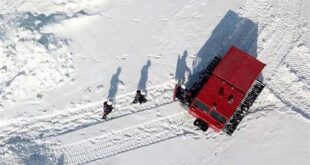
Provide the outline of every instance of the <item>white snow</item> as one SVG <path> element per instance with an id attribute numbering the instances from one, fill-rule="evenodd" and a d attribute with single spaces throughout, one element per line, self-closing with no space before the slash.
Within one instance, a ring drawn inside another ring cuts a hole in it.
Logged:
<path id="1" fill-rule="evenodd" d="M 29 0 L 0 0 L 0 164 L 151 164 L 213 165 L 242 164 L 310 164 L 310 103 L 309 2 L 305 0 L 242 0 L 236 1 L 214 0 L 78 0 L 47 0 L 43 1 Z M 200 69 L 207 64 L 215 56 L 222 56 L 231 45 L 235 45 L 267 64 L 260 78 L 266 86 L 234 134 L 230 136 L 210 130 L 205 134 L 198 130 L 191 123 L 195 120 L 176 102 L 171 99 L 176 77 L 180 77 L 180 69 L 185 76 Z M 103 100 L 116 97 L 115 108 L 106 121 L 101 119 Z M 142 89 L 147 87 L 147 104 L 130 104 L 137 88 Z"/>

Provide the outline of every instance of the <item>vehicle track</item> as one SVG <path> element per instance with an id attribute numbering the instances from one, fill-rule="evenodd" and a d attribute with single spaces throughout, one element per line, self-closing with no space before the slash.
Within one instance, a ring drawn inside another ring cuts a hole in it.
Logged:
<path id="1" fill-rule="evenodd" d="M 3 141 L 8 139 L 12 136 L 16 136 L 24 134 L 28 134 L 34 139 L 47 137 L 52 136 L 56 136 L 73 131 L 93 125 L 98 124 L 104 122 L 101 118 L 102 112 L 102 103 L 103 102 L 99 101 L 71 109 L 64 110 L 55 114 L 46 115 L 37 117 L 29 118 L 21 118 L 15 119 L 9 122 L 5 125 L 1 126 L 1 132 L 0 136 Z M 174 81 L 169 81 L 169 82 L 153 87 L 148 90 L 148 97 L 149 101 L 141 105 L 137 104 L 128 104 L 131 103 L 135 93 L 134 92 L 126 94 L 122 96 L 116 98 L 116 104 L 115 109 L 109 116 L 107 121 L 135 113 L 148 110 L 163 105 L 173 102 L 172 95 L 174 87 Z"/>
<path id="2" fill-rule="evenodd" d="M 308 120 L 310 119 L 310 110 L 309 112 L 310 104 L 309 100 L 310 96 L 310 90 L 303 81 L 302 82 L 298 76 L 297 76 L 292 72 L 290 72 L 288 68 L 283 65 L 282 67 L 277 68 L 278 71 L 273 80 L 269 82 L 268 86 L 272 93 L 292 110 L 300 114 L 305 118 Z M 286 75 L 285 77 L 282 75 Z M 272 86 L 272 88 L 269 87 L 270 86 Z"/>
<path id="3" fill-rule="evenodd" d="M 195 136 L 198 134 L 196 131 L 197 130 L 193 125 L 194 118 L 193 118 L 185 112 L 181 112 L 169 116 L 143 123 L 139 125 L 134 126 L 116 131 L 111 132 L 107 134 L 91 138 L 78 142 L 70 144 L 59 146 L 52 149 L 55 155 L 62 156 L 65 164 L 84 164 L 93 161 L 106 158 L 112 156 L 125 152 L 140 148 L 140 147 L 147 146 L 166 140 L 180 136 L 188 134 Z M 273 99 L 276 99 L 277 103 L 270 101 L 266 101 L 262 99 L 260 100 L 260 104 L 253 105 L 258 109 L 274 109 L 274 107 L 284 107 L 280 100 L 278 100 L 272 95 Z M 238 127 L 241 128 L 246 127 L 248 121 L 254 120 L 252 116 L 244 119 L 245 121 Z M 256 119 L 266 114 L 256 115 Z M 265 92 L 266 95 L 270 92 Z"/>
<path id="4" fill-rule="evenodd" d="M 84 164 L 96 160 L 101 159 L 112 156 L 117 154 L 135 149 L 146 146 L 179 136 L 188 133 L 192 133 L 193 127 L 191 123 L 193 122 L 193 118 L 189 116 L 186 112 L 182 112 L 173 115 L 139 125 L 131 127 L 117 131 L 101 136 L 85 140 L 80 142 L 62 146 L 54 148 L 55 155 L 60 155 L 64 154 L 64 164 Z"/>
<path id="5" fill-rule="evenodd" d="M 271 93 L 294 111 L 301 114 L 305 118 L 309 120 L 309 84 L 309 67 L 303 57 L 299 54 L 292 53 L 297 45 L 296 41 L 301 36 L 298 32 L 300 24 L 298 23 L 301 1 L 286 1 L 280 5 L 280 9 L 276 11 L 272 8 L 268 1 L 247 1 L 246 5 L 240 13 L 248 15 L 259 22 L 263 22 L 260 26 L 259 30 L 258 51 L 258 58 L 266 63 L 267 66 L 264 71 L 264 77 L 268 91 L 261 94 L 260 98 L 264 98 Z M 188 133 L 194 128 L 191 125 L 191 120 L 186 113 L 179 113 L 171 116 L 114 132 L 101 136 L 76 143 L 57 147 L 53 149 L 57 155 L 64 154 L 65 162 L 69 164 L 82 164 L 99 159 L 105 158 L 113 155 L 156 143 L 165 140 Z M 22 134 L 27 132 L 33 134 L 34 139 L 42 137 L 56 136 L 102 122 L 97 115 L 101 113 L 101 102 L 96 102 L 87 105 L 56 114 L 30 119 L 18 119 L 17 121 L 11 122 L 9 128 L 3 127 L 1 138 Z M 127 103 L 132 101 L 133 93 L 117 98 L 117 110 L 111 114 L 111 119 L 113 119 L 146 110 L 172 102 L 171 98 L 174 82 L 169 82 L 162 87 L 149 91 L 150 102 L 141 106 L 135 105 L 127 105 Z M 248 29 L 246 33 L 237 42 L 245 47 L 249 47 L 254 46 L 245 42 L 247 36 L 253 34 L 253 29 Z M 234 29 L 237 31 L 231 35 L 241 34 L 242 29 Z M 260 105 L 254 104 L 255 108 L 261 109 Z M 287 78 L 281 77 L 284 74 L 289 76 Z M 164 94 L 160 92 L 162 89 Z"/>
<path id="6" fill-rule="evenodd" d="M 309 49 L 307 47 L 303 46 L 297 46 L 292 49 L 287 57 L 284 62 L 286 64 L 287 68 L 289 68 L 291 72 L 295 73 L 298 78 L 305 83 L 309 88 L 310 82 L 310 59 L 307 57 L 310 57 Z M 308 58 L 305 58 L 306 57 Z"/>
<path id="7" fill-rule="evenodd" d="M 269 1 L 247 1 L 243 13 L 247 11 L 251 11 L 250 13 L 244 14 L 256 20 L 261 20 L 263 23 L 259 36 L 259 42 L 264 44 L 259 45 L 258 58 L 266 63 L 267 65 L 263 71 L 264 81 L 271 92 L 279 99 L 294 111 L 300 114 L 307 119 L 309 119 L 309 105 L 310 97 L 307 91 L 309 91 L 309 83 L 308 76 L 310 71 L 309 67 L 304 59 L 300 57 L 301 52 L 304 55 L 309 56 L 308 50 L 297 48 L 298 44 L 298 41 L 302 35 L 301 28 L 303 23 L 300 17 L 300 7 L 303 1 L 286 1 L 280 4 L 278 10 L 273 9 Z M 260 17 L 261 9 L 267 9 L 263 12 L 270 13 L 266 18 Z M 288 75 L 290 78 L 284 78 L 283 75 Z M 299 53 L 291 53 L 292 50 Z M 268 26 L 267 21 L 271 22 Z M 297 93 L 296 89 L 300 89 Z M 287 67 L 286 69 L 282 67 Z M 264 8 L 260 7 L 265 6 Z"/>

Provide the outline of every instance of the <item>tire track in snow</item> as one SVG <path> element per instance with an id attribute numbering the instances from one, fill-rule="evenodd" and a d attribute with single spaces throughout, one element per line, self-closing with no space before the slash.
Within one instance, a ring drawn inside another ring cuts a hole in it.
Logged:
<path id="1" fill-rule="evenodd" d="M 91 138 L 78 142 L 57 147 L 54 148 L 54 154 L 59 156 L 63 155 L 65 164 L 83 164 L 105 158 L 113 156 L 121 153 L 130 151 L 142 147 L 147 146 L 173 138 L 184 135 L 188 134 L 199 135 L 196 131 L 196 127 L 191 123 L 195 120 L 185 112 L 181 112 L 175 114 L 138 125 L 116 131 L 103 135 Z M 279 100 L 273 95 L 269 95 L 271 91 L 266 91 L 263 93 L 272 99 L 266 101 L 263 99 L 261 99 L 254 106 L 258 109 L 274 109 L 274 107 L 284 107 L 283 103 Z M 255 118 L 251 117 L 244 118 L 244 120 L 237 130 L 238 130 L 247 126 L 247 122 L 266 115 L 262 113 L 261 115 L 255 116 Z M 262 98 L 267 98 L 263 96 L 262 96 Z M 275 102 L 271 100 L 277 100 Z"/>
<path id="2" fill-rule="evenodd" d="M 28 120 L 29 119 L 23 119 L 15 123 L 19 124 L 12 124 L 12 126 L 4 129 L 5 134 L 0 135 L 3 137 L 6 137 L 6 135 L 13 135 L 22 133 L 31 132 L 33 138 L 55 136 L 82 128 L 102 122 L 95 116 L 100 112 L 101 106 L 101 102 L 96 102 L 90 104 L 67 111 L 65 113 L 61 113 L 50 115 Z M 154 102 L 149 102 L 142 107 L 134 106 L 125 106 L 120 108 L 116 107 L 117 111 L 111 114 L 112 119 L 140 111 L 152 108 L 158 106 L 158 103 Z M 124 106 L 123 102 L 131 102 L 131 97 L 121 97 L 116 100 L 118 100 L 117 105 Z M 237 29 L 243 24 L 241 19 L 238 26 L 237 25 L 235 31 L 232 35 L 236 36 L 243 30 Z M 236 40 L 241 43 L 242 39 L 236 37 L 230 40 L 237 42 Z M 171 102 L 171 93 L 166 96 L 170 99 L 169 101 L 165 100 L 163 104 L 166 102 Z M 151 95 L 154 94 L 156 95 L 152 98 L 158 98 L 155 91 L 150 91 Z M 241 38 L 245 38 L 248 36 L 247 33 L 242 33 L 245 35 Z M 162 96 L 166 95 L 159 95 L 159 99 Z M 253 31 L 248 29 L 248 33 L 249 32 Z"/>
<path id="3" fill-rule="evenodd" d="M 287 1 L 280 4 L 278 11 L 274 11 L 270 6 L 269 1 L 247 1 L 245 8 L 245 11 L 249 11 L 248 15 L 258 20 L 264 20 L 264 18 L 259 16 L 255 11 L 260 11 L 261 7 L 259 6 L 266 6 L 266 9 L 274 12 L 265 19 L 273 22 L 269 25 L 264 21 L 263 22 L 263 29 L 259 35 L 260 40 L 263 44 L 259 46 L 258 58 L 265 62 L 267 65 L 263 71 L 265 82 L 270 91 L 280 100 L 294 111 L 300 114 L 307 119 L 309 119 L 309 104 L 310 98 L 307 91 L 309 91 L 308 86 L 307 79 L 309 72 L 309 68 L 298 55 L 289 55 L 293 48 L 297 46 L 297 42 L 301 36 L 300 29 L 302 22 L 300 17 L 300 7 L 302 3 L 301 1 Z M 285 66 L 284 61 L 291 65 L 295 72 L 284 71 L 283 66 Z M 286 79 L 282 76 L 286 74 L 289 78 Z M 301 79 L 305 79 L 307 81 L 298 81 Z M 299 92 L 295 91 L 300 88 Z M 296 76 L 292 75 L 294 72 Z M 301 66 L 297 64 L 303 64 Z"/>
<path id="4" fill-rule="evenodd" d="M 274 22 L 270 25 L 265 27 L 261 32 L 260 36 L 268 36 L 268 40 L 266 40 L 264 44 L 261 48 L 259 52 L 259 58 L 268 61 L 272 61 L 268 64 L 270 67 L 269 71 L 273 73 L 265 77 L 268 81 L 268 87 L 279 100 L 281 98 L 284 103 L 289 106 L 292 105 L 300 106 L 300 102 L 295 103 L 288 98 L 292 96 L 292 92 L 295 88 L 288 87 L 286 91 L 283 92 L 281 86 L 289 85 L 284 78 L 280 81 L 277 81 L 277 78 L 281 78 L 281 73 L 286 73 L 286 69 L 281 66 L 281 62 L 285 61 L 287 53 L 292 49 L 291 42 L 294 42 L 294 36 L 291 34 L 286 34 L 285 31 L 287 31 L 288 26 L 281 24 L 281 18 L 275 18 Z M 80 156 L 73 156 L 68 158 L 73 158 L 73 163 L 78 163 L 82 160 L 74 157 L 79 157 Z M 93 158 L 85 158 L 88 159 L 101 159 L 101 156 L 93 156 Z M 295 60 L 294 57 L 287 62 L 291 61 L 291 65 Z M 275 74 L 279 77 L 272 78 Z M 300 94 L 296 93 L 297 99 Z M 268 78 L 271 78 L 274 80 L 268 80 Z M 120 153 L 125 151 L 117 151 Z M 281 71 L 276 70 L 280 68 Z M 286 15 L 283 12 L 282 15 Z M 261 97 L 265 97 L 262 94 Z M 91 146 L 90 144 L 85 146 Z M 132 145 L 137 148 L 136 145 Z M 90 147 L 90 150 L 94 149 Z M 277 95 L 280 93 L 282 95 Z M 86 110 L 88 110 L 86 105 Z M 277 29 L 276 31 L 273 29 Z M 272 34 L 272 36 L 269 35 Z M 288 29 L 291 30 L 293 29 Z"/>
<path id="5" fill-rule="evenodd" d="M 266 32 L 266 30 L 269 26 L 271 24 L 275 21 L 274 16 L 274 12 L 272 7 L 269 3 L 269 0 L 249 0 L 251 1 L 246 1 L 244 5 L 239 9 L 238 13 L 242 16 L 248 18 L 257 23 L 258 27 L 257 32 L 257 42 L 256 40 L 257 45 L 252 45 L 252 46 L 249 52 L 253 52 L 255 51 L 258 55 L 260 51 L 260 50 L 263 46 L 260 44 L 263 43 L 266 38 L 270 37 L 273 34 L 270 30 L 270 34 L 265 33 L 263 33 L 263 31 Z M 244 40 L 244 42 L 248 42 L 250 43 L 252 42 L 248 40 Z M 267 34 L 268 37 L 264 37 L 265 34 Z M 253 49 L 258 49 L 256 50 L 251 50 Z"/>
<path id="6" fill-rule="evenodd" d="M 100 115 L 102 114 L 102 101 L 92 103 L 75 108 L 67 110 L 54 114 L 31 118 L 14 119 L 14 121 L 9 122 L 4 126 L 1 127 L 0 137 L 5 140 L 13 136 L 24 134 L 28 134 L 34 139 L 40 138 L 44 137 L 55 136 L 73 131 L 93 125 L 98 124 L 103 122 Z M 137 104 L 131 105 L 127 103 L 131 103 L 135 93 L 134 92 L 126 94 L 122 96 L 116 98 L 116 103 L 115 110 L 109 115 L 108 120 L 110 120 L 135 113 L 147 110 L 166 104 L 173 102 L 172 97 L 174 86 L 174 81 L 170 81 L 168 82 L 148 89 L 148 97 L 149 101 L 141 105 Z"/>
<path id="7" fill-rule="evenodd" d="M 185 112 L 181 112 L 175 114 L 138 125 L 116 131 L 112 131 L 109 133 L 104 135 L 98 136 L 74 143 L 55 147 L 49 147 L 50 155 L 54 155 L 53 159 L 55 164 L 61 162 L 64 164 L 82 164 L 116 155 L 125 152 L 140 148 L 141 147 L 147 146 L 173 138 L 188 134 L 192 134 L 195 138 L 198 134 L 195 127 L 192 124 L 194 118 L 193 118 Z M 273 94 L 271 96 L 269 90 L 263 94 L 272 97 L 268 102 L 261 98 L 258 104 L 254 104 L 255 108 L 262 109 L 266 108 L 273 109 L 274 106 L 279 106 L 277 103 L 281 104 L 280 100 L 276 102 L 270 101 L 276 99 Z M 6 162 L 6 164 L 21 162 L 23 158 L 15 157 L 3 157 L 2 162 Z M 246 127 L 248 121 L 255 119 L 251 117 L 249 118 L 245 118 L 245 121 L 238 129 Z M 256 119 L 265 115 L 262 114 L 255 117 Z"/>
<path id="8" fill-rule="evenodd" d="M 298 93 L 298 91 L 294 91 L 288 88 L 284 88 L 284 92 L 282 87 L 289 85 L 284 78 L 280 76 L 284 73 L 288 75 L 286 68 L 281 65 L 282 61 L 286 58 L 287 54 L 294 48 L 290 45 L 294 42 L 294 34 L 286 33 L 288 26 L 282 23 L 279 18 L 277 17 L 271 25 L 271 27 L 266 25 L 266 27 L 262 30 L 260 35 L 267 36 L 272 33 L 272 36 L 265 41 L 264 47 L 260 50 L 259 54 L 262 54 L 262 58 L 267 60 L 269 66 L 269 70 L 272 74 L 266 76 L 267 79 L 275 75 L 279 76 L 272 79 L 274 80 L 269 79 L 267 88 L 271 91 L 273 95 L 283 103 L 292 108 L 299 107 L 304 103 L 307 109 L 307 98 L 302 98 L 298 103 L 298 99 L 287 101 L 285 100 L 291 96 L 295 97 L 296 95 L 300 100 L 300 96 L 307 95 L 307 92 L 302 93 Z M 86 158 L 81 156 L 85 154 L 80 155 L 74 155 L 72 156 L 68 156 L 68 160 L 73 160 L 72 163 L 74 164 L 78 164 L 85 159 L 88 161 L 93 160 L 105 158 L 107 156 L 100 156 L 96 155 L 90 156 Z M 111 151 L 101 151 L 104 153 L 111 156 L 118 153 L 125 152 L 116 150 L 114 153 Z M 307 113 L 305 114 L 303 110 L 294 110 L 307 118 Z M 290 77 L 293 82 L 297 81 L 295 75 L 291 73 Z M 139 145 L 134 145 L 133 149 L 134 148 L 139 148 Z M 303 71 L 302 71 L 303 74 L 308 73 Z M 84 143 L 90 143 L 90 140 Z M 273 31 L 276 27 L 277 31 Z M 297 84 L 301 86 L 305 84 Z M 289 60 L 294 62 L 295 58 L 293 60 Z M 263 98 L 264 94 L 260 96 Z M 93 148 L 90 149 L 97 151 Z M 291 89 L 297 89 L 295 87 Z M 124 146 L 125 144 L 119 144 Z M 74 158 L 78 156 L 80 158 Z M 130 150 L 133 148 L 128 148 Z M 75 145 L 79 145 L 78 143 Z M 127 151 L 126 149 L 123 150 Z M 74 146 L 74 144 L 71 145 Z"/>
<path id="9" fill-rule="evenodd" d="M 194 128 L 191 123 L 195 120 L 185 112 L 181 112 L 173 115 L 139 125 L 131 127 L 117 131 L 101 136 L 89 139 L 79 142 L 54 148 L 55 155 L 64 155 L 64 164 L 83 164 L 100 159 L 106 158 L 120 153 L 136 149 L 145 146 L 147 146 L 169 139 L 189 133 L 193 133 L 192 131 Z"/>
<path id="10" fill-rule="evenodd" d="M 100 103 L 93 103 L 82 107 L 75 109 L 69 113 L 63 114 L 59 114 L 51 118 L 50 117 L 38 119 L 40 122 L 38 123 L 35 121 L 18 122 L 19 123 L 23 123 L 26 128 L 17 131 L 21 133 L 25 132 L 29 132 L 29 130 L 37 130 L 35 136 L 45 137 L 48 136 L 54 136 L 85 127 L 101 122 L 94 116 L 100 112 L 101 107 Z M 148 108 L 156 107 L 156 103 L 152 105 L 145 104 L 145 107 L 138 109 L 131 106 L 123 108 L 121 109 L 129 109 L 126 111 L 117 111 L 117 113 L 110 114 L 112 118 L 115 118 L 133 113 L 144 110 Z M 10 132 L 9 128 L 3 131 L 9 134 L 13 134 L 17 132 Z M 127 97 L 121 97 L 119 100 L 125 99 Z M 63 118 L 60 122 L 59 117 Z M 42 127 L 43 125 L 48 127 Z M 130 99 L 126 102 L 131 101 Z M 239 29 L 235 31 L 240 31 Z M 234 35 L 235 33 L 231 34 Z M 119 104 L 122 105 L 122 103 Z M 246 34 L 245 37 L 246 39 Z M 279 43 L 281 42 L 276 42 Z"/>
<path id="11" fill-rule="evenodd" d="M 273 89 L 271 89 L 274 94 L 278 96 L 282 102 L 288 104 L 291 110 L 301 114 L 304 117 L 309 120 L 310 118 L 310 80 L 310 73 L 309 58 L 303 58 L 305 57 L 309 57 L 309 49 L 303 46 L 299 47 L 294 47 L 289 53 L 286 58 L 281 64 L 281 66 L 277 68 L 277 73 L 274 78 L 270 82 L 270 84 L 275 84 Z"/>
<path id="12" fill-rule="evenodd" d="M 269 0 L 265 0 L 259 1 L 253 0 L 255 1 L 247 1 L 246 4 L 240 12 L 247 17 L 253 19 L 259 23 L 258 50 L 258 59 L 264 61 L 267 65 L 263 71 L 264 73 L 264 77 L 268 78 L 272 76 L 281 62 L 283 61 L 288 53 L 292 48 L 292 43 L 294 43 L 296 36 L 291 34 L 292 33 L 297 35 L 296 30 L 298 26 L 298 21 L 299 17 L 295 18 L 295 14 L 298 15 L 298 5 L 294 2 L 286 6 L 284 2 L 277 11 L 271 5 Z M 297 21 L 288 21 L 289 17 L 294 17 Z M 290 9 L 296 12 L 297 13 L 290 13 Z M 268 15 L 262 14 L 260 13 L 268 13 Z"/>
<path id="13" fill-rule="evenodd" d="M 309 86 L 310 84 L 310 57 L 309 49 L 305 46 L 299 46 L 293 48 L 287 57 L 284 62 L 289 69 L 294 73 L 295 73 L 298 78 L 302 81 Z"/>
<path id="14" fill-rule="evenodd" d="M 296 112 L 300 114 L 305 118 L 309 120 L 310 118 L 310 110 L 309 112 L 310 104 L 310 88 L 306 86 L 306 84 L 297 77 L 294 73 L 289 71 L 289 68 L 285 67 L 285 65 L 283 65 L 277 69 L 278 71 L 273 80 L 269 82 L 268 86 L 272 86 L 272 88 L 268 87 L 271 92 L 279 99 L 288 106 L 291 110 Z"/>

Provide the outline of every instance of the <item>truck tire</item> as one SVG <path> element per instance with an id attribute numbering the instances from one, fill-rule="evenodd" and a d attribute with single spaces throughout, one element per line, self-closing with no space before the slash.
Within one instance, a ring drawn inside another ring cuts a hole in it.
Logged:
<path id="1" fill-rule="evenodd" d="M 206 132 L 209 127 L 207 123 L 206 124 L 203 120 L 199 119 L 196 119 L 193 124 L 195 125 L 193 126 L 196 126 L 204 132 Z"/>
<path id="2" fill-rule="evenodd" d="M 206 132 L 207 131 L 209 127 L 207 123 L 203 122 L 202 121 L 200 128 L 203 132 Z"/>

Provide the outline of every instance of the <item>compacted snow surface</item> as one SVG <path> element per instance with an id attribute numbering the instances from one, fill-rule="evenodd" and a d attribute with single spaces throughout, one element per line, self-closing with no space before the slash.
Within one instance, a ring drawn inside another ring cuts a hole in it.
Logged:
<path id="1" fill-rule="evenodd" d="M 0 164 L 6 165 L 27 164 L 31 165 L 44 164 L 90 164 L 129 165 L 160 164 L 165 165 L 178 164 L 182 165 L 273 164 L 289 165 L 298 164 L 310 164 L 310 101 L 309 2 L 305 0 L 241 0 L 235 1 L 217 0 L 46 0 L 0 0 Z M 260 78 L 266 86 L 232 136 L 209 130 L 205 134 L 192 125 L 194 119 L 178 103 L 172 100 L 174 86 L 176 82 L 186 81 L 188 76 L 194 74 L 208 64 L 214 56 L 223 56 L 231 45 L 235 45 L 266 64 Z M 115 98 L 115 108 L 106 120 L 102 120 L 102 103 L 108 98 Z M 146 89 L 148 102 L 141 104 L 130 104 L 137 89 Z"/>

